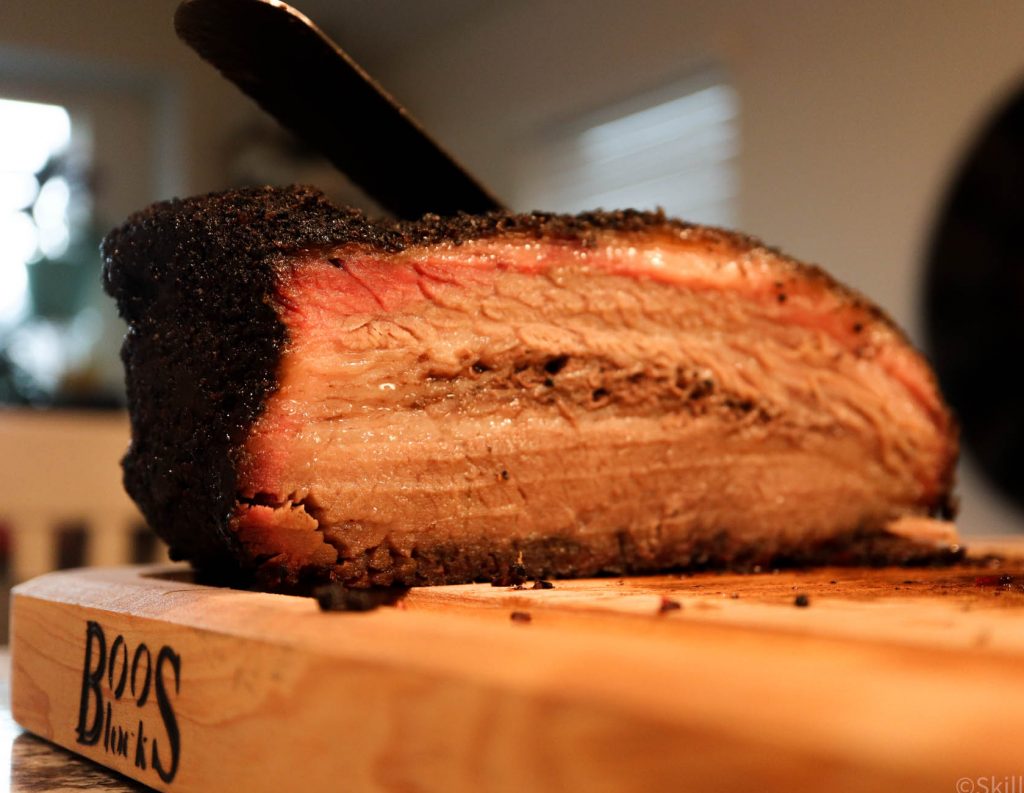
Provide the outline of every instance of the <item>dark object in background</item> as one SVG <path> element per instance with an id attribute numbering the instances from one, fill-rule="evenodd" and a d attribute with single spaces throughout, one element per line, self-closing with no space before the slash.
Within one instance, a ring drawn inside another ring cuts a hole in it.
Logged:
<path id="1" fill-rule="evenodd" d="M 1019 507 L 1024 507 L 1024 410 L 1021 405 L 1024 388 L 1024 367 L 1019 363 L 1024 349 L 1024 247 L 1021 243 L 1024 213 L 1024 88 L 1020 88 L 998 112 L 970 149 L 949 191 L 934 232 L 927 261 L 925 304 L 928 347 L 944 392 L 960 418 L 964 444 L 993 483 Z"/>

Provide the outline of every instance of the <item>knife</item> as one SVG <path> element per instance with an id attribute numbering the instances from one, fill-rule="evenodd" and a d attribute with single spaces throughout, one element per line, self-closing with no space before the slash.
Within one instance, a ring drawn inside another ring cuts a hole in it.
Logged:
<path id="1" fill-rule="evenodd" d="M 480 213 L 504 208 L 500 202 L 422 129 L 415 119 L 337 45 L 302 14 L 280 0 L 184 0 L 177 9 L 174 21 L 178 36 L 294 134 L 317 149 L 380 204 L 400 218 L 415 219 L 426 213 L 449 215 L 459 212 Z"/>

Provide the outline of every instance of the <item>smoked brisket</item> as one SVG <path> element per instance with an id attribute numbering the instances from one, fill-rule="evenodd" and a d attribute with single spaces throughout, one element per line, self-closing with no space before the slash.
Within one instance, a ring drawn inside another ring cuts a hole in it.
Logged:
<path id="1" fill-rule="evenodd" d="M 125 486 L 175 557 L 228 579 L 272 589 L 295 589 L 335 580 L 350 586 L 400 586 L 543 577 L 820 562 L 910 562 L 947 548 L 952 536 L 929 518 L 949 516 L 957 446 L 955 425 L 925 361 L 877 307 L 824 274 L 746 237 L 637 211 L 434 217 L 411 223 L 370 220 L 308 188 L 262 188 L 160 203 L 132 217 L 104 241 L 105 285 L 130 327 L 123 348 L 133 440 L 124 461 Z"/>

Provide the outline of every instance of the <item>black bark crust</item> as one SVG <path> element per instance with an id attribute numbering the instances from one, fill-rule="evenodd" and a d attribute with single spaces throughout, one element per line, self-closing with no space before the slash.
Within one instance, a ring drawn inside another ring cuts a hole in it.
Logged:
<path id="1" fill-rule="evenodd" d="M 356 210 L 337 208 L 318 190 L 306 187 L 264 188 L 233 191 L 158 203 L 132 216 L 103 240 L 104 285 L 130 326 L 122 348 L 133 439 L 123 462 L 125 487 L 153 528 L 169 545 L 172 558 L 189 560 L 202 569 L 247 575 L 239 566 L 242 555 L 229 525 L 236 494 L 236 470 L 248 433 L 277 384 L 276 369 L 287 334 L 274 309 L 274 286 L 290 255 L 354 244 L 392 253 L 416 245 L 459 245 L 468 241 L 504 235 L 566 241 L 586 246 L 596 244 L 600 232 L 637 233 L 664 232 L 712 247 L 722 246 L 739 253 L 770 252 L 793 269 L 794 276 L 818 279 L 891 326 L 878 309 L 819 270 L 789 259 L 748 237 L 666 218 L 662 212 L 619 211 L 561 215 L 547 213 L 426 216 L 416 223 L 369 219 Z M 538 564 L 536 573 L 570 574 L 578 568 L 572 563 Z M 472 581 L 475 560 L 455 577 Z M 647 569 L 624 559 L 622 571 Z M 424 573 L 414 583 L 439 583 Z"/>
<path id="2" fill-rule="evenodd" d="M 200 567 L 236 567 L 235 538 L 227 528 L 236 489 L 236 463 L 245 438 L 276 383 L 276 365 L 286 333 L 270 302 L 277 270 L 285 253 L 345 241 L 385 244 L 358 212 L 337 209 L 316 191 L 260 189 L 161 203 L 137 214 L 107 236 L 102 246 L 104 286 L 130 326 L 122 349 L 133 440 L 123 461 L 125 487 L 153 528 L 169 545 L 172 558 L 190 560 Z"/>
<path id="3" fill-rule="evenodd" d="M 270 563 L 240 577 L 221 570 L 205 571 L 204 583 L 309 595 L 326 581 L 340 585 L 339 593 L 364 589 L 398 592 L 410 587 L 486 582 L 496 586 L 520 586 L 530 580 L 714 571 L 753 573 L 824 566 L 847 567 L 942 567 L 965 561 L 966 556 L 963 547 L 916 542 L 879 529 L 859 528 L 818 540 L 768 539 L 751 545 L 727 531 L 702 532 L 674 543 L 641 546 L 626 529 L 609 539 L 614 547 L 558 536 L 493 544 L 440 542 L 408 550 L 386 545 L 366 551 L 329 568 L 303 570 L 298 577 L 293 570 Z M 384 549 L 387 561 L 381 561 L 380 549 Z"/>

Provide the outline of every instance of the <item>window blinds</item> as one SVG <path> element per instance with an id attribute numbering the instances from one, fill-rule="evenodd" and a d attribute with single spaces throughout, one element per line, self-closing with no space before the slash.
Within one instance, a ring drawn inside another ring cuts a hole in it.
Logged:
<path id="1" fill-rule="evenodd" d="M 729 226 L 736 225 L 738 130 L 738 99 L 734 90 L 722 81 L 707 76 L 645 95 L 551 130 L 535 147 L 525 169 L 517 201 L 520 205 L 569 212 L 598 208 L 611 209 L 629 207 L 644 209 L 664 208 L 668 214 L 699 223 Z"/>

